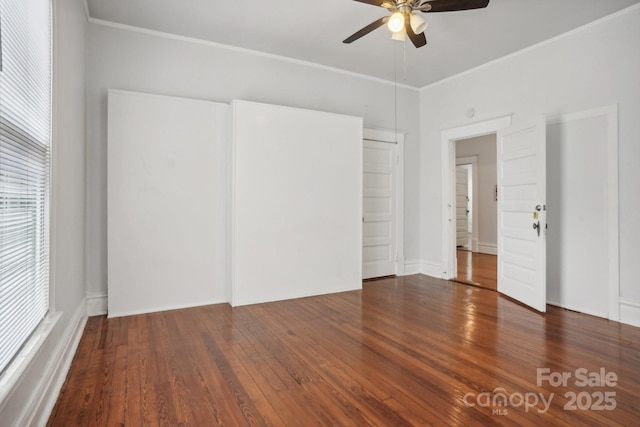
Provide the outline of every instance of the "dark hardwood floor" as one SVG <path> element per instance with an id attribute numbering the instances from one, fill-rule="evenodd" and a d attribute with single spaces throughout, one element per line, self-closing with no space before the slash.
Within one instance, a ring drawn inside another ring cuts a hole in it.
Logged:
<path id="1" fill-rule="evenodd" d="M 550 306 L 543 316 L 486 289 L 416 275 L 365 282 L 363 290 L 280 302 L 232 308 L 225 304 L 112 319 L 90 317 L 67 379 L 49 420 L 48 426 L 248 426 L 350 426 L 497 425 L 538 426 L 632 426 L 640 423 L 640 329 Z M 547 369 L 551 379 L 570 373 L 565 385 L 538 380 L 538 369 Z M 604 369 L 607 384 L 594 384 Z M 581 388 L 583 375 L 594 382 Z"/>
<path id="2" fill-rule="evenodd" d="M 461 249 L 457 249 L 457 276 L 454 280 L 459 282 L 466 283 L 492 290 L 497 290 L 497 256 L 493 255 L 479 253 Z"/>

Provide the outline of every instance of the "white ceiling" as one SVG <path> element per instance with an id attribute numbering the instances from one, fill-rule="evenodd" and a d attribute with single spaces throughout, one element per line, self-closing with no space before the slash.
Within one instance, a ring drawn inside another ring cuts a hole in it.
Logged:
<path id="1" fill-rule="evenodd" d="M 385 9 L 350 0 L 87 0 L 90 18 L 144 28 L 268 53 L 367 75 L 416 87 L 422 87 L 561 34 L 639 2 L 640 0 L 492 0 L 486 9 L 458 12 L 423 14 L 429 23 L 426 33 L 428 45 L 417 50 L 408 42 L 391 42 L 389 29 L 382 27 L 351 44 L 343 44 L 341 40 L 388 13 Z M 394 70 L 394 58 L 400 66 Z"/>

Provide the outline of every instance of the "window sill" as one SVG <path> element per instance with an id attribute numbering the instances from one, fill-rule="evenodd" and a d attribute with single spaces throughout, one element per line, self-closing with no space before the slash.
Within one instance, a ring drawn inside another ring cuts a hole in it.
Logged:
<path id="1" fill-rule="evenodd" d="M 62 314 L 60 311 L 56 313 L 48 313 L 45 317 L 16 357 L 10 364 L 8 368 L 0 378 L 0 412 L 6 402 L 11 396 L 21 382 L 24 375 L 34 358 L 39 352 L 41 348 L 58 322 Z"/>

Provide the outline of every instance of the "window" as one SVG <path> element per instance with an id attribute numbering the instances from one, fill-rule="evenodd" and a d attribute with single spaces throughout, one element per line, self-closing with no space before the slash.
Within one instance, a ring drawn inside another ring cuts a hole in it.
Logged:
<path id="1" fill-rule="evenodd" d="M 49 257 L 48 226 L 51 93 L 51 0 L 0 0 L 0 251 L 0 373 L 4 371 L 47 313 L 49 306 Z"/>

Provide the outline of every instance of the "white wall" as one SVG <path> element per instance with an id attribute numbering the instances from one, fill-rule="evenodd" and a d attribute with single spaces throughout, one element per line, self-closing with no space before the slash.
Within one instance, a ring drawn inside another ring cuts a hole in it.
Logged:
<path id="1" fill-rule="evenodd" d="M 477 236 L 480 252 L 496 253 L 497 247 L 497 203 L 495 199 L 495 186 L 497 182 L 496 149 L 496 134 L 492 134 L 479 137 L 456 141 L 456 158 L 477 156 L 478 193 L 473 196 L 477 198 L 478 211 L 474 213 L 478 218 L 478 230 L 474 230 Z"/>
<path id="2" fill-rule="evenodd" d="M 0 425 L 9 426 L 44 425 L 63 382 L 85 321 L 85 258 L 84 254 L 85 220 L 85 48 L 86 23 L 83 2 L 79 0 L 55 0 L 54 5 L 54 81 L 52 183 L 53 204 L 51 208 L 51 311 L 60 316 L 50 330 L 49 334 L 21 377 L 6 399 L 0 402 Z"/>
<path id="3" fill-rule="evenodd" d="M 120 89 L 223 102 L 239 99 L 363 117 L 364 127 L 394 129 L 394 85 L 332 70 L 244 52 L 116 28 L 93 23 L 89 25 L 88 92 L 87 101 L 88 123 L 87 170 L 87 256 L 88 292 L 93 295 L 106 295 L 106 238 L 106 159 L 107 127 L 106 95 L 108 89 Z M 419 195 L 418 164 L 419 158 L 418 91 L 398 87 L 398 129 L 408 132 L 405 143 L 405 258 L 419 259 L 419 224 L 418 205 Z"/>
<path id="4" fill-rule="evenodd" d="M 547 301 L 565 308 L 607 318 L 609 314 L 608 299 L 609 266 L 616 255 L 610 253 L 608 233 L 610 225 L 609 210 L 611 192 L 615 191 L 615 181 L 608 183 L 608 117 L 603 114 L 589 117 L 566 119 L 559 123 L 547 124 L 547 181 L 554 184 L 547 186 L 547 223 L 549 228 L 547 232 Z"/>
<path id="5" fill-rule="evenodd" d="M 362 285 L 362 183 L 363 131 L 362 118 L 244 101 L 234 101 L 232 105 L 233 135 L 232 186 L 232 253 L 231 257 L 232 281 L 231 304 L 235 306 L 360 289 Z"/>
<path id="6" fill-rule="evenodd" d="M 228 147 L 229 106 L 225 104 L 125 91 L 109 91 L 108 180 L 108 317 L 145 313 L 210 304 L 226 301 L 226 205 L 229 184 L 226 170 Z"/>
<path id="7" fill-rule="evenodd" d="M 442 130 L 513 113 L 513 124 L 538 116 L 549 116 L 619 104 L 620 273 L 620 299 L 628 303 L 620 309 L 624 319 L 640 325 L 640 283 L 637 279 L 640 275 L 640 246 L 636 243 L 640 237 L 640 222 L 636 219 L 640 208 L 640 194 L 637 190 L 640 174 L 637 162 L 640 157 L 640 80 L 640 7 L 635 6 L 620 13 L 546 43 L 425 88 L 421 90 L 421 220 L 421 251 L 424 262 L 439 264 L 441 259 L 441 209 L 442 198 L 440 157 L 441 151 L 440 134 Z M 477 114 L 472 120 L 465 117 L 465 111 L 471 107 L 475 108 Z"/>

